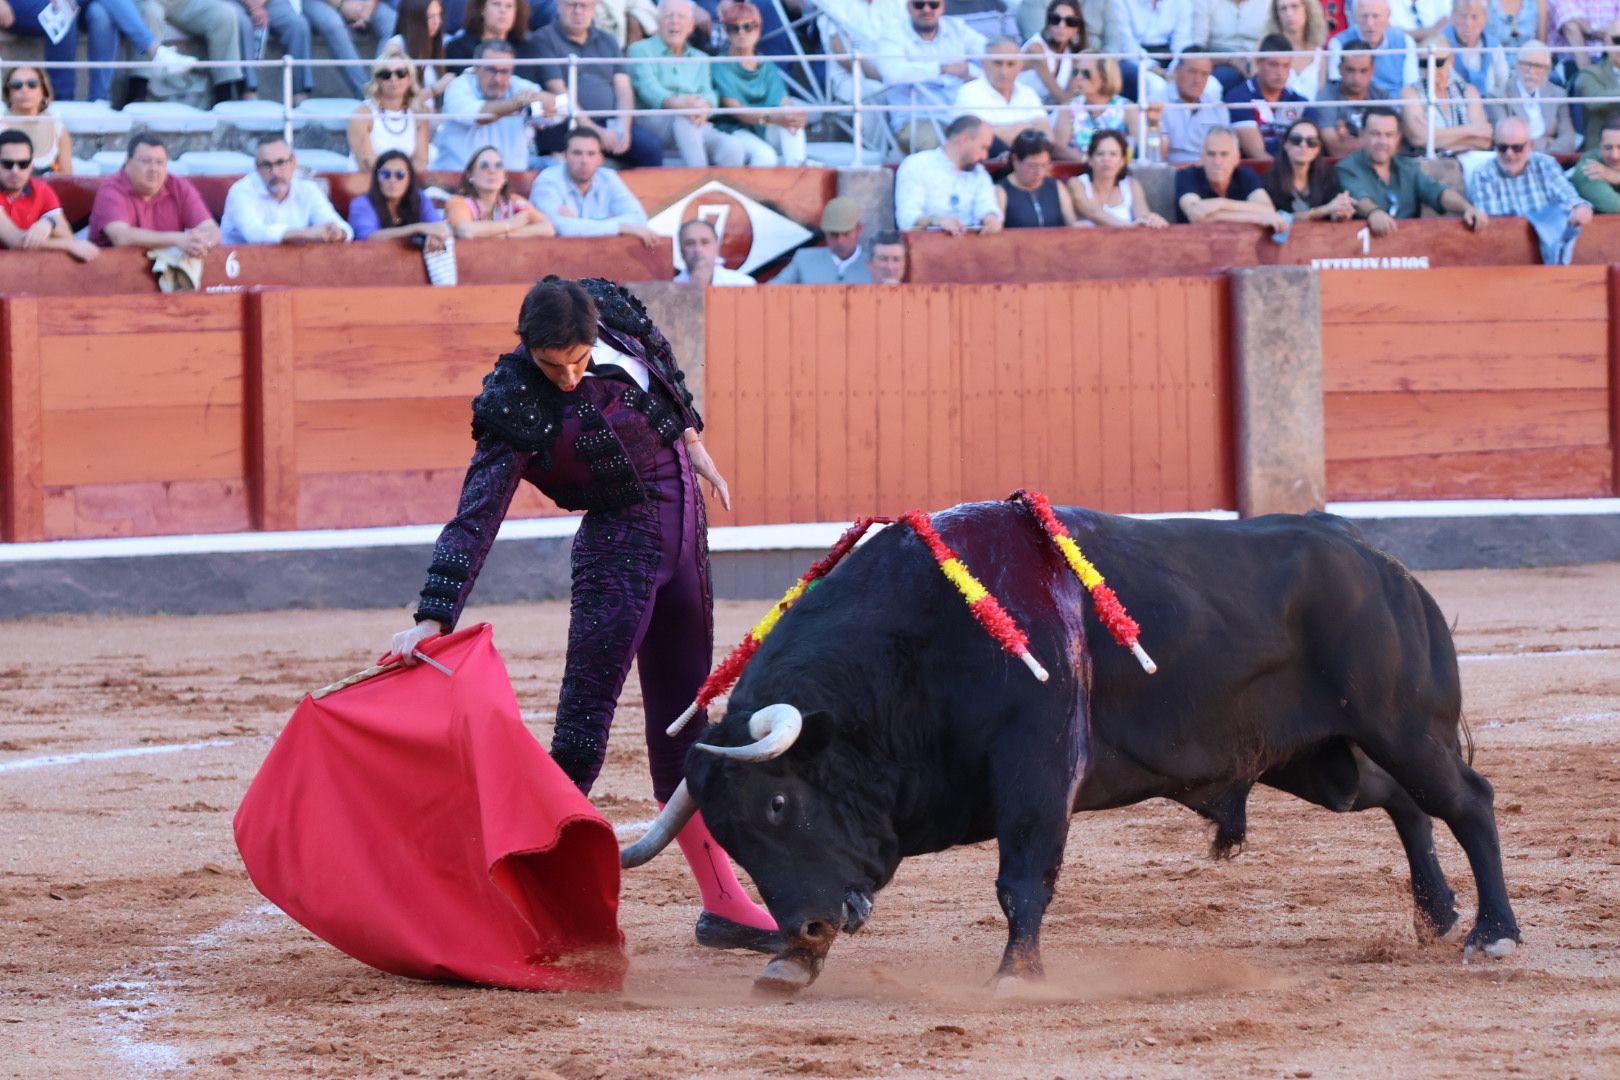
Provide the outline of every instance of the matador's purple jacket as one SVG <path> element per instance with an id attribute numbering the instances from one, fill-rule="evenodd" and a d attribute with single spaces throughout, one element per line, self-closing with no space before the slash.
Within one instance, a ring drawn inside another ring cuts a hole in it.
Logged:
<path id="1" fill-rule="evenodd" d="M 681 438 L 684 430 L 702 426 L 669 344 L 631 294 L 606 280 L 584 279 L 600 311 L 599 339 L 646 364 L 651 380 L 644 391 L 619 367 L 594 368 L 572 393 L 557 389 L 523 350 L 500 357 L 473 404 L 474 451 L 456 514 L 440 534 L 416 616 L 454 627 L 520 481 L 526 479 L 564 508 L 586 511 L 572 547 L 571 615 L 567 655 L 551 752 L 565 772 L 587 793 L 600 769 L 617 700 L 633 659 L 639 659 L 654 794 L 666 801 L 683 776 L 686 751 L 703 726 L 690 724 L 677 739 L 663 731 L 693 699 L 712 662 L 713 633 L 704 506 Z"/>

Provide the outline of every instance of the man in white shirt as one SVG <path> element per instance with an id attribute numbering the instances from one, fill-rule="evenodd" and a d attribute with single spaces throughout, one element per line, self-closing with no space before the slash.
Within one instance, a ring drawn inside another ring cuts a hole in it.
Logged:
<path id="1" fill-rule="evenodd" d="M 474 52 L 475 60 L 489 59 L 494 63 L 471 67 L 453 80 L 444 95 L 443 117 L 434 140 L 439 152 L 434 164 L 436 169 L 461 171 L 474 154 L 487 145 L 497 148 L 507 169 L 518 171 L 528 168 L 532 144 L 530 106 L 539 102 L 548 118 L 556 115 L 556 95 L 545 92 L 536 83 L 514 74 L 515 50 L 504 38 L 482 41 Z"/>
<path id="2" fill-rule="evenodd" d="M 944 121 L 959 88 L 976 76 L 968 58 L 984 53 L 986 44 L 984 37 L 956 19 L 943 16 L 944 0 L 906 0 L 907 21 L 902 25 L 892 25 L 876 45 L 882 56 L 875 61 L 882 82 L 887 90 L 887 105 L 912 105 L 889 114 L 891 124 L 897 132 L 915 122 L 921 127 L 931 120 Z M 914 147 L 931 141 L 913 136 Z"/>
<path id="3" fill-rule="evenodd" d="M 996 138 L 1009 146 L 1021 131 L 1032 128 L 1050 134 L 1050 121 L 1036 91 L 1017 80 L 1024 66 L 1024 58 L 1017 42 L 1004 36 L 990 43 L 986 50 L 990 57 L 982 62 L 984 74 L 960 87 L 954 100 L 958 116 L 975 115 L 991 127 Z"/>
<path id="4" fill-rule="evenodd" d="M 757 282 L 748 274 L 726 267 L 720 257 L 720 243 L 718 234 L 711 222 L 704 219 L 693 219 L 682 224 L 678 232 L 678 245 L 685 268 L 673 279 L 678 283 L 689 282 L 710 286 L 755 286 Z"/>
<path id="5" fill-rule="evenodd" d="M 1000 231 L 1003 221 L 990 178 L 984 167 L 993 134 L 989 126 L 975 116 L 961 116 L 946 129 L 946 143 L 939 148 L 912 154 L 901 163 L 896 174 L 895 198 L 897 223 L 902 230 L 936 228 L 955 236 L 975 227 L 987 234 Z"/>
<path id="6" fill-rule="evenodd" d="M 290 145 L 279 135 L 263 137 L 255 151 L 255 172 L 238 180 L 228 191 L 221 227 L 223 244 L 273 244 L 342 243 L 353 239 L 353 231 L 313 180 L 296 177 L 296 158 Z"/>

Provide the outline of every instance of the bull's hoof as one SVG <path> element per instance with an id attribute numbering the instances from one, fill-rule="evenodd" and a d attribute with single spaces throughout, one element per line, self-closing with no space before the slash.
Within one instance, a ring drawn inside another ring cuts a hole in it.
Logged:
<path id="1" fill-rule="evenodd" d="M 1463 957 L 1463 963 L 1468 964 L 1476 952 L 1481 952 L 1489 959 L 1501 959 L 1509 956 L 1516 951 L 1517 943 L 1512 937 L 1504 937 L 1479 945 L 1471 942 L 1465 946 Z"/>
<path id="2" fill-rule="evenodd" d="M 815 980 L 819 972 L 819 965 L 812 965 L 797 957 L 791 956 L 781 956 L 771 961 L 753 984 L 754 992 L 759 995 L 778 997 L 790 996 L 810 986 Z"/>
<path id="3" fill-rule="evenodd" d="M 1043 980 L 1038 976 L 999 974 L 992 979 L 992 993 L 995 998 L 1012 1000 L 1029 999 L 1039 996 L 1044 989 Z"/>

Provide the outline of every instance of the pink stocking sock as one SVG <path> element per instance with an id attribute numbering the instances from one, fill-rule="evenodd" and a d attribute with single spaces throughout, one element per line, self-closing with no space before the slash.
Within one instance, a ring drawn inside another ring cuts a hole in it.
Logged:
<path id="1" fill-rule="evenodd" d="M 727 855 L 710 833 L 699 813 L 693 817 L 676 838 L 689 864 L 700 890 L 704 910 L 746 926 L 767 930 L 777 930 L 776 924 L 767 911 L 752 901 L 739 883 Z"/>

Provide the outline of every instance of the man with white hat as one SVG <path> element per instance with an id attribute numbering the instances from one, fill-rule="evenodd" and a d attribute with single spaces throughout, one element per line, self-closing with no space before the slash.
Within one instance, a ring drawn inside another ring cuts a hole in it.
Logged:
<path id="1" fill-rule="evenodd" d="M 828 202 L 821 218 L 821 229 L 826 240 L 826 247 L 805 247 L 796 252 L 788 266 L 772 280 L 770 284 L 871 284 L 871 278 L 861 247 L 860 205 L 853 198 L 837 197 Z"/>

